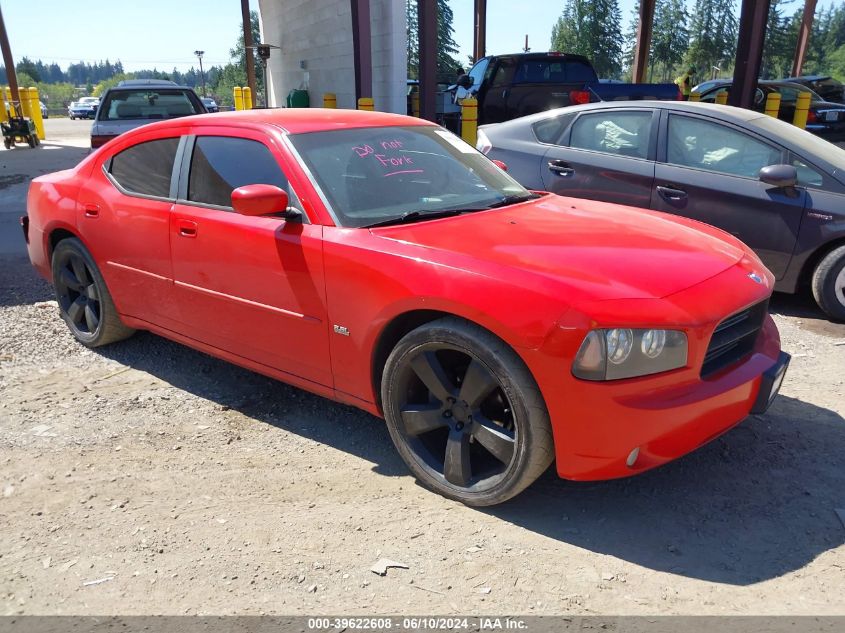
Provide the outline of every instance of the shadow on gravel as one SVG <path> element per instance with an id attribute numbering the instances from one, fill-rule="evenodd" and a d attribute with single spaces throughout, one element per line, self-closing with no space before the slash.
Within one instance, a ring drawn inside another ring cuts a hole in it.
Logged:
<path id="1" fill-rule="evenodd" d="M 152 375 L 175 387 L 262 422 L 350 453 L 372 463 L 374 472 L 387 476 L 406 475 L 407 470 L 395 450 L 383 421 L 353 407 L 334 402 L 207 355 L 147 332 L 139 332 L 128 340 L 95 350 L 99 354 Z"/>
<path id="2" fill-rule="evenodd" d="M 736 585 L 749 585 L 799 570 L 818 556 L 845 543 L 845 530 L 833 510 L 845 506 L 842 489 L 845 448 L 845 422 L 839 415 L 792 398 L 780 397 L 765 416 L 752 416 L 736 429 L 683 459 L 634 478 L 606 482 L 578 483 L 559 480 L 552 469 L 512 502 L 483 512 L 547 537 L 648 568 L 678 575 Z M 147 372 L 176 387 L 255 419 L 357 456 L 374 464 L 373 471 L 386 476 L 404 475 L 408 472 L 396 453 L 383 422 L 369 415 L 240 368 L 142 331 L 130 340 L 97 351 L 106 357 Z"/>
<path id="3" fill-rule="evenodd" d="M 56 299 L 51 285 L 38 275 L 26 255 L 0 255 L 0 307 L 8 307 Z"/>
<path id="4" fill-rule="evenodd" d="M 487 510 L 491 515 L 559 541 L 618 558 L 640 566 L 677 575 L 735 585 L 750 585 L 797 571 L 822 554 L 845 543 L 845 529 L 833 509 L 844 508 L 843 475 L 845 448 L 845 421 L 838 414 L 782 395 L 765 416 L 752 416 L 728 434 L 676 462 L 632 478 L 605 482 L 578 483 L 559 480 L 551 468 L 538 482 L 510 503 Z"/>
<path id="5" fill-rule="evenodd" d="M 825 336 L 836 338 L 845 338 L 845 322 L 833 321 L 820 309 L 809 291 L 805 289 L 799 293 L 793 294 L 775 293 L 770 302 L 770 312 L 786 316 L 801 318 L 800 325 L 801 329 Z"/>

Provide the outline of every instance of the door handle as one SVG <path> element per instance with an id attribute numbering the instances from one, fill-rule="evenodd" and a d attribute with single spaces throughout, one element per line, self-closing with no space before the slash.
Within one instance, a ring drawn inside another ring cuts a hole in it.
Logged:
<path id="1" fill-rule="evenodd" d="M 99 205 L 90 203 L 83 204 L 85 216 L 91 218 L 95 218 L 99 216 L 100 209 Z"/>
<path id="2" fill-rule="evenodd" d="M 197 236 L 198 230 L 198 226 L 196 222 L 188 220 L 181 219 L 177 220 L 177 224 L 179 235 L 183 237 L 194 238 Z"/>
<path id="3" fill-rule="evenodd" d="M 575 173 L 575 169 L 569 166 L 566 162 L 558 160 L 548 161 L 548 169 L 552 172 L 560 176 L 565 177 L 571 176 Z"/>
<path id="4" fill-rule="evenodd" d="M 661 186 L 657 186 L 656 189 L 660 196 L 669 201 L 677 201 L 686 199 L 688 197 L 686 192 L 682 190 L 670 187 Z"/>

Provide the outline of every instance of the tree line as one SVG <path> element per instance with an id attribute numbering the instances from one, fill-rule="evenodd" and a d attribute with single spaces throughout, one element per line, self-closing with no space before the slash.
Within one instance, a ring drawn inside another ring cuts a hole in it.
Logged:
<path id="1" fill-rule="evenodd" d="M 199 95 L 203 83 L 201 74 L 198 68 L 193 67 L 183 72 L 175 68 L 170 71 L 161 71 L 156 68 L 130 72 L 126 72 L 119 60 L 113 63 L 107 60 L 90 63 L 85 62 L 73 63 L 64 70 L 54 62 L 49 63 L 24 57 L 15 65 L 19 87 L 37 87 L 41 99 L 51 111 L 60 111 L 67 107 L 71 101 L 86 95 L 99 96 L 108 88 L 126 79 L 161 79 L 174 81 L 178 84 L 193 87 Z M 235 45 L 230 51 L 231 61 L 227 65 L 204 68 L 206 94 L 213 95 L 220 105 L 229 106 L 233 105 L 233 90 L 235 86 L 247 86 L 246 59 L 241 26 Z M 254 42 L 261 42 L 257 12 L 251 11 L 251 24 Z M 0 85 L 9 85 L 5 66 L 0 66 Z M 257 64 L 257 91 L 263 92 L 263 78 L 259 70 L 261 65 Z M 252 99 L 257 100 L 259 95 L 254 95 Z"/>
<path id="2" fill-rule="evenodd" d="M 732 76 L 738 33 L 737 0 L 696 0 L 690 12 L 684 0 L 656 0 L 655 10 L 646 81 L 670 81 L 690 66 L 695 66 L 698 80 L 719 76 Z M 582 54 L 590 57 L 600 77 L 630 80 L 636 39 L 639 7 L 633 9 L 629 31 L 623 33 L 621 8 L 618 0 L 566 0 L 561 15 L 552 29 L 551 48 L 562 52 Z M 817 7 L 803 74 L 829 74 L 845 82 L 845 5 L 841 2 Z M 790 74 L 803 12 L 803 3 L 789 11 L 787 7 L 795 7 L 793 0 L 771 0 L 761 71 L 761 77 L 767 79 L 781 78 Z"/>

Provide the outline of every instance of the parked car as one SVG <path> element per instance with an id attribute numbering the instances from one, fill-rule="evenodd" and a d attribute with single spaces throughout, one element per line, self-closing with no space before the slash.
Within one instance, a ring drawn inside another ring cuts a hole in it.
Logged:
<path id="1" fill-rule="evenodd" d="M 41 112 L 42 118 L 45 119 L 49 118 L 48 111 L 46 105 L 41 101 L 39 101 L 39 104 Z"/>
<path id="2" fill-rule="evenodd" d="M 102 98 L 102 104 L 97 113 L 91 132 L 91 148 L 97 148 L 124 132 L 158 120 L 174 118 L 203 113 L 207 111 L 201 100 L 190 87 L 180 86 L 171 81 L 159 80 L 124 80 L 114 87 L 108 89 Z"/>
<path id="3" fill-rule="evenodd" d="M 764 112 L 766 100 L 770 92 L 778 92 L 781 96 L 781 103 L 778 118 L 789 123 L 793 122 L 798 95 L 802 92 L 809 93 L 811 99 L 806 126 L 806 130 L 827 140 L 833 142 L 845 141 L 845 104 L 828 102 L 824 101 L 821 97 L 808 88 L 800 85 L 787 82 L 760 81 L 755 95 L 754 108 L 757 112 Z M 730 89 L 730 82 L 725 82 L 707 89 L 701 93 L 700 102 L 713 103 L 717 95 Z"/>
<path id="4" fill-rule="evenodd" d="M 206 109 L 206 111 L 210 113 L 219 112 L 219 106 L 213 98 L 207 97 L 200 97 L 201 102 L 202 102 Z"/>
<path id="5" fill-rule="evenodd" d="M 472 505 L 492 505 L 518 494 L 554 460 L 560 476 L 581 479 L 613 478 L 645 471 L 689 452 L 771 403 L 789 363 L 767 309 L 774 279 L 751 250 L 736 239 L 702 223 L 632 208 L 531 193 L 463 141 L 428 121 L 399 115 L 348 110 L 281 109 L 226 113 L 155 123 L 122 135 L 69 170 L 38 177 L 31 183 L 23 226 L 32 263 L 55 287 L 60 313 L 76 339 L 89 348 L 115 342 L 142 328 L 316 393 L 384 416 L 397 450 L 415 476 L 434 491 Z"/>
<path id="6" fill-rule="evenodd" d="M 845 99 L 845 90 L 843 87 L 843 83 L 827 75 L 810 75 L 787 78 L 781 81 L 796 83 L 804 86 L 812 90 L 820 96 L 825 101 L 842 103 Z"/>
<path id="7" fill-rule="evenodd" d="M 511 175 L 529 189 L 548 190 L 558 194 L 643 207 L 700 220 L 716 226 L 748 243 L 777 278 L 776 290 L 792 293 L 809 284 L 820 307 L 832 318 L 845 318 L 845 151 L 787 123 L 744 109 L 693 103 L 645 102 L 639 103 L 593 104 L 550 112 L 479 129 L 477 146 L 491 158 L 506 162 Z"/>
<path id="8" fill-rule="evenodd" d="M 468 74 L 458 79 L 457 99 L 472 95 L 478 100 L 478 124 L 500 122 L 539 112 L 570 105 L 595 101 L 658 99 L 676 100 L 681 98 L 679 88 L 674 84 L 629 84 L 601 82 L 588 58 L 578 55 L 550 52 L 546 53 L 525 53 L 484 57 L 476 62 Z"/>
<path id="9" fill-rule="evenodd" d="M 68 106 L 68 115 L 72 121 L 79 118 L 81 119 L 93 119 L 96 115 L 100 100 L 98 97 L 83 97 Z"/>

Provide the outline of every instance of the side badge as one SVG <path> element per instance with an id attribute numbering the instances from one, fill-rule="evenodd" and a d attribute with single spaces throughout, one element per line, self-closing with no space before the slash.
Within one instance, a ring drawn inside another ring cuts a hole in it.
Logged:
<path id="1" fill-rule="evenodd" d="M 334 325 L 333 328 L 335 333 L 338 334 L 345 336 L 349 336 L 349 331 L 346 327 L 338 325 Z"/>
<path id="2" fill-rule="evenodd" d="M 763 283 L 763 279 L 757 273 L 753 272 L 752 272 L 747 275 L 750 279 L 758 284 L 762 284 Z"/>

